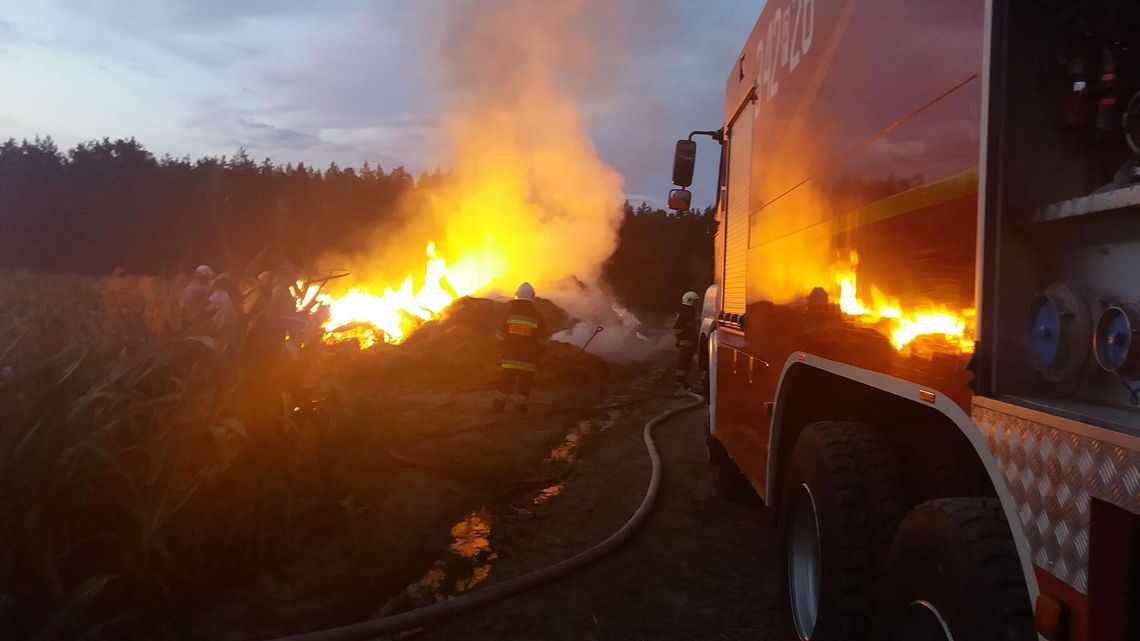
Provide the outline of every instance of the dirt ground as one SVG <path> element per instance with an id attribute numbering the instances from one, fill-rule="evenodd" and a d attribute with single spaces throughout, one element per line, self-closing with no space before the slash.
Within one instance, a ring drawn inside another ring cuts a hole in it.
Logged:
<path id="1" fill-rule="evenodd" d="M 329 470 L 336 486 L 351 486 L 351 491 L 340 503 L 340 512 L 328 520 L 345 523 L 293 561 L 264 570 L 252 580 L 222 593 L 197 617 L 193 638 L 244 640 L 268 638 L 347 623 L 436 601 L 480 583 L 476 575 L 485 556 L 477 541 L 471 555 L 449 559 L 449 548 L 458 545 L 449 530 L 464 527 L 479 531 L 481 517 L 493 523 L 517 496 L 531 495 L 555 485 L 573 469 L 571 456 L 548 456 L 579 435 L 583 425 L 606 418 L 605 393 L 597 384 L 549 384 L 536 391 L 530 413 L 495 416 L 490 411 L 491 392 L 486 386 L 380 390 L 367 383 L 368 395 L 344 400 L 345 405 L 361 408 L 353 423 L 359 423 L 352 456 L 339 459 Z M 448 561 L 447 576 L 436 579 L 435 562 Z"/>
<path id="2" fill-rule="evenodd" d="M 498 375 L 493 345 L 481 326 L 494 309 L 476 300 L 399 350 L 337 353 L 329 373 L 341 390 L 352 430 L 343 435 L 353 447 L 338 449 L 328 484 L 346 493 L 328 519 L 328 535 L 288 563 L 271 566 L 240 585 L 222 592 L 196 615 L 190 638 L 245 641 L 332 627 L 423 606 L 555 563 L 603 540 L 626 521 L 642 499 L 651 472 L 641 433 L 646 420 L 684 401 L 669 396 L 673 354 L 667 350 L 635 366 L 607 363 L 570 346 L 552 343 L 528 414 L 491 415 L 489 383 Z M 760 503 L 730 503 L 714 496 L 714 470 L 706 463 L 703 428 L 708 412 L 694 409 L 657 428 L 656 435 L 665 471 L 657 507 L 640 532 L 615 554 L 575 576 L 458 619 L 400 636 L 424 640 L 525 639 L 787 639 L 776 540 L 769 514 Z"/>
<path id="3" fill-rule="evenodd" d="M 562 489 L 593 436 L 622 417 L 635 395 L 644 396 L 652 381 L 638 374 L 661 366 L 610 363 L 568 344 L 551 342 L 538 374 L 529 413 L 493 415 L 490 404 L 500 373 L 493 331 L 500 312 L 493 301 L 468 300 L 437 323 L 423 328 L 404 346 L 371 350 L 334 349 L 309 377 L 328 383 L 313 396 L 326 399 L 314 406 L 338 426 L 316 443 L 314 453 L 329 459 L 321 469 L 332 500 L 311 511 L 294 553 L 216 591 L 189 615 L 185 638 L 240 641 L 269 638 L 346 624 L 435 602 L 477 586 L 490 576 L 499 552 L 487 542 L 488 527 L 497 534 L 510 521 L 534 517 L 533 511 L 513 507 L 541 495 L 552 496 Z"/>
<path id="4" fill-rule="evenodd" d="M 594 640 L 612 639 L 769 640 L 792 638 L 780 593 L 781 580 L 776 539 L 769 512 L 760 504 L 729 503 L 714 496 L 714 473 L 704 460 L 703 426 L 708 413 L 696 409 L 658 427 L 655 434 L 665 470 L 657 506 L 642 530 L 618 552 L 575 576 L 409 636 L 419 641 L 495 639 L 510 640 L 557 639 Z M 629 408 L 606 431 L 589 435 L 582 444 L 573 474 L 555 497 L 514 503 L 532 518 L 503 520 L 488 527 L 488 545 L 494 552 L 486 584 L 533 570 L 574 554 L 605 538 L 625 521 L 641 500 L 650 473 L 641 435 L 643 425 L 651 416 L 684 401 L 658 397 Z M 633 394 L 661 393 L 668 388 L 660 369 Z"/>

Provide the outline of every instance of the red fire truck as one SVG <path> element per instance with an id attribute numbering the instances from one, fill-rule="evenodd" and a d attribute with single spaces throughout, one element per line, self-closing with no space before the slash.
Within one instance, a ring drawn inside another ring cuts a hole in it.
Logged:
<path id="1" fill-rule="evenodd" d="M 728 76 L 723 128 L 696 132 L 678 143 L 670 207 L 688 209 L 697 136 L 709 135 L 720 152 L 716 282 L 707 295 L 703 337 L 710 406 L 709 455 L 720 468 L 720 490 L 756 492 L 778 517 L 785 549 L 789 613 L 801 640 L 909 639 L 1140 639 L 1140 3 L 1135 0 L 769 0 Z"/>

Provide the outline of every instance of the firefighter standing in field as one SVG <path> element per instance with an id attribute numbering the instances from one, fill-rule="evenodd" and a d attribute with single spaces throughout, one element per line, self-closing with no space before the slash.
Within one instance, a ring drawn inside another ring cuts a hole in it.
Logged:
<path id="1" fill-rule="evenodd" d="M 255 288 L 252 293 L 252 305 L 245 317 L 248 321 L 245 338 L 248 354 L 256 361 L 270 361 L 276 353 L 284 339 L 284 332 L 279 312 L 280 305 L 276 301 L 276 277 L 272 272 L 264 271 L 257 276 Z"/>
<path id="2" fill-rule="evenodd" d="M 521 413 L 527 410 L 534 375 L 544 350 L 547 338 L 544 322 L 534 303 L 535 291 L 529 283 L 521 283 L 516 292 L 516 299 L 508 304 L 505 317 L 498 331 L 501 349 L 502 380 L 493 404 L 494 412 L 499 413 L 504 412 L 508 400 L 517 387 L 517 394 L 514 398 L 515 410 Z"/>
<path id="3" fill-rule="evenodd" d="M 180 300 L 180 320 L 184 327 L 204 311 L 208 302 L 208 297 L 211 291 L 211 279 L 213 275 L 212 269 L 206 265 L 201 265 L 195 269 L 193 280 L 184 288 Z"/>
<path id="4" fill-rule="evenodd" d="M 211 292 L 207 300 L 206 310 L 209 315 L 209 326 L 212 336 L 221 341 L 224 349 L 231 355 L 236 355 L 245 326 L 243 317 L 242 296 L 236 282 L 230 274 L 224 272 L 217 275 L 211 287 Z"/>
<path id="5" fill-rule="evenodd" d="M 674 325 L 675 343 L 678 348 L 678 358 L 675 370 L 676 391 L 680 394 L 687 394 L 690 389 L 688 383 L 689 373 L 696 350 L 697 334 L 697 302 L 700 298 L 697 293 L 690 291 L 683 294 L 681 307 Z"/>

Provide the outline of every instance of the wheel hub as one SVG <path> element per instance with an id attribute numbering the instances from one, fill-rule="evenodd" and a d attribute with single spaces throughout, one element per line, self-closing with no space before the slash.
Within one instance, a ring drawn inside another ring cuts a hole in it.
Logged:
<path id="1" fill-rule="evenodd" d="M 940 613 L 934 605 L 927 601 L 921 600 L 913 603 L 908 607 L 902 622 L 899 639 L 901 641 L 954 641 L 953 636 Z"/>
<path id="2" fill-rule="evenodd" d="M 787 548 L 788 584 L 793 622 L 801 640 L 809 640 L 814 632 L 819 612 L 821 573 L 821 559 L 816 508 L 810 488 L 803 483 L 796 492 L 792 508 L 791 523 Z"/>

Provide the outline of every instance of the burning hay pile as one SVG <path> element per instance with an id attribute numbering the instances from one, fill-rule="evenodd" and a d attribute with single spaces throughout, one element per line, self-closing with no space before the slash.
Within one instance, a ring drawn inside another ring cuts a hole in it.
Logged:
<path id="1" fill-rule="evenodd" d="M 499 348 L 496 333 L 505 314 L 506 303 L 485 298 L 463 297 L 444 309 L 439 317 L 420 326 L 403 343 L 396 345 L 379 344 L 368 350 L 358 350 L 355 343 L 348 343 L 333 352 L 337 378 L 352 380 L 361 378 L 382 381 L 387 389 L 438 387 L 459 384 L 475 388 L 489 389 L 496 379 L 499 369 Z M 568 343 L 552 340 L 548 345 L 535 381 L 540 385 L 581 380 L 585 377 L 606 380 L 612 369 L 605 359 Z M 535 303 L 552 334 L 572 328 L 576 323 L 565 310 L 549 300 L 538 298 Z"/>

